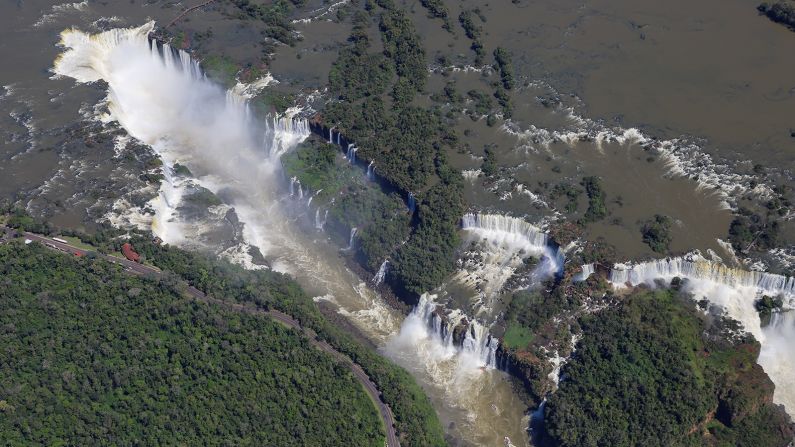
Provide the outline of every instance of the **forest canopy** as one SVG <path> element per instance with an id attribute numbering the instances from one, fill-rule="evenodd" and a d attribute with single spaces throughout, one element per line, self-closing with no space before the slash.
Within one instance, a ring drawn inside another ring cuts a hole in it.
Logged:
<path id="1" fill-rule="evenodd" d="M 382 446 L 385 438 L 377 410 L 347 367 L 310 345 L 305 336 L 263 317 L 235 312 L 187 299 L 168 281 L 158 281 L 127 275 L 121 268 L 101 260 L 75 259 L 34 244 L 13 243 L 0 246 L 0 276 L 4 293 L 0 305 L 0 412 L 0 437 L 12 445 L 351 445 Z"/>

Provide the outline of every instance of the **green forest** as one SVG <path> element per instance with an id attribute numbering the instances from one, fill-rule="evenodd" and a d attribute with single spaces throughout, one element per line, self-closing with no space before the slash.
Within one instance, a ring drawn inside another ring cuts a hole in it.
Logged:
<path id="1" fill-rule="evenodd" d="M 165 273 L 161 283 L 177 289 L 185 281 L 208 295 L 231 302 L 252 303 L 263 309 L 275 309 L 291 315 L 305 327 L 312 329 L 324 340 L 359 364 L 381 392 L 383 401 L 389 405 L 395 417 L 396 429 L 402 446 L 442 446 L 446 444 L 441 424 L 428 398 L 410 375 L 404 370 L 355 340 L 347 333 L 325 319 L 313 301 L 291 277 L 267 270 L 249 270 L 214 257 L 154 243 L 149 235 L 132 232 L 129 240 L 148 263 L 162 269 Z M 121 231 L 110 228 L 102 227 L 90 234 L 62 230 L 61 234 L 67 236 L 77 236 L 85 243 L 92 245 L 101 253 L 118 252 L 125 239 L 120 239 Z M 49 231 L 49 226 L 37 223 L 32 218 L 28 224 L 41 226 L 43 230 Z"/>
<path id="2" fill-rule="evenodd" d="M 697 446 L 706 445 L 729 446 L 786 446 L 793 438 L 792 428 L 782 408 L 771 404 L 773 384 L 756 361 L 760 346 L 750 335 L 736 336 L 737 323 L 730 320 L 706 317 L 689 297 L 674 290 L 636 291 L 618 306 L 581 319 L 583 336 L 569 362 L 563 367 L 560 387 L 550 398 L 546 406 L 545 421 L 550 444 L 558 446 Z"/>
<path id="3" fill-rule="evenodd" d="M 437 286 L 453 269 L 459 219 L 464 210 L 460 173 L 450 168 L 446 160 L 445 149 L 458 145 L 457 137 L 443 123 L 439 109 L 425 109 L 412 104 L 416 95 L 424 91 L 427 75 L 425 53 L 413 24 L 402 9 L 389 0 L 380 0 L 374 3 L 366 2 L 364 10 L 355 14 L 348 46 L 341 51 L 329 74 L 330 89 L 337 99 L 326 106 L 323 122 L 356 144 L 359 149 L 356 156 L 364 163 L 374 162 L 379 178 L 404 194 L 404 201 L 411 192 L 417 197 L 417 208 L 408 240 L 396 247 L 390 241 L 372 244 L 379 247 L 372 252 L 389 258 L 394 262 L 388 279 L 398 292 L 405 296 L 416 296 Z M 371 31 L 375 22 L 384 50 L 374 52 Z M 383 260 L 364 255 L 365 265 L 372 273 Z M 390 240 L 397 236 L 399 232 L 391 232 Z"/>
<path id="4" fill-rule="evenodd" d="M 265 317 L 242 314 L 193 301 L 183 295 L 173 282 L 140 278 L 121 272 L 121 268 L 100 260 L 78 259 L 32 244 L 11 243 L 0 246 L 0 276 L 3 288 L 0 304 L 0 390 L 0 437 L 5 445 L 289 445 L 382 446 L 385 438 L 376 408 L 348 369 L 309 344 L 304 336 Z"/>

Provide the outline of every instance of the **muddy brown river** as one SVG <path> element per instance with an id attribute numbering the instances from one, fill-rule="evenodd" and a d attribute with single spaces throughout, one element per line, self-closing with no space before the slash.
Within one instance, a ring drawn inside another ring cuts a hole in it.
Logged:
<path id="1" fill-rule="evenodd" d="M 673 218 L 671 253 L 681 254 L 695 249 L 729 260 L 724 244 L 736 205 L 762 206 L 764 201 L 747 186 L 752 178 L 764 184 L 793 186 L 795 112 L 795 33 L 758 16 L 753 2 L 738 0 L 663 3 L 593 0 L 593 1 L 446 2 L 453 19 L 464 9 L 480 8 L 486 48 L 503 47 L 512 52 L 518 85 L 512 92 L 513 116 L 490 127 L 484 117 L 457 119 L 455 126 L 465 147 L 449 156 L 451 164 L 466 173 L 465 196 L 473 209 L 524 217 L 540 226 L 581 216 L 588 204 L 581 192 L 573 212 L 563 211 L 564 203 L 549 196 L 556 185 L 578 186 L 584 176 L 601 176 L 607 199 L 608 218 L 587 227 L 584 238 L 612 243 L 623 260 L 659 257 L 641 240 L 640 227 L 655 213 Z M 160 192 L 147 175 L 157 172 L 161 158 L 168 163 L 178 161 L 213 178 L 202 184 L 227 202 L 211 211 L 194 202 L 180 209 L 179 243 L 225 255 L 246 244 L 257 247 L 278 268 L 292 273 L 319 300 L 335 306 L 385 354 L 409 370 L 428 393 L 450 436 L 461 445 L 503 445 L 507 436 L 514 445 L 529 445 L 528 408 L 520 399 L 509 376 L 440 345 L 422 324 L 389 308 L 375 291 L 346 268 L 337 250 L 320 234 L 302 232 L 291 220 L 276 223 L 272 206 L 286 198 L 277 181 L 261 179 L 274 189 L 247 194 L 230 173 L 191 157 L 189 148 L 159 151 L 130 137 L 131 132 L 106 114 L 107 77 L 87 85 L 52 72 L 53 63 L 65 49 L 57 46 L 61 32 L 74 26 L 91 35 L 112 29 L 140 26 L 150 20 L 166 24 L 188 5 L 183 2 L 126 1 L 121 2 L 17 0 L 0 3 L 0 56 L 6 62 L 0 72 L 0 198 L 14 201 L 58 225 L 90 230 L 97 221 L 151 228 L 151 202 Z M 191 14 L 175 28 L 195 38 L 186 44 L 206 54 L 225 54 L 240 65 L 269 71 L 279 82 L 268 87 L 320 109 L 328 71 L 350 32 L 348 23 L 337 20 L 337 10 L 350 7 L 343 3 L 312 1 L 295 13 L 295 29 L 304 37 L 291 47 L 279 46 L 268 66 L 262 66 L 257 26 L 229 19 L 223 7 L 210 7 Z M 452 79 L 461 95 L 470 90 L 490 91 L 489 67 L 475 66 L 464 31 L 447 32 L 416 2 L 404 2 L 425 44 L 431 73 L 428 94 L 438 92 Z M 478 176 L 488 145 L 494 154 L 499 173 L 494 180 Z M 789 220 L 783 221 L 780 246 L 791 251 L 795 233 Z M 457 69 L 441 75 L 439 55 Z M 453 289 L 464 303 L 472 291 Z"/>

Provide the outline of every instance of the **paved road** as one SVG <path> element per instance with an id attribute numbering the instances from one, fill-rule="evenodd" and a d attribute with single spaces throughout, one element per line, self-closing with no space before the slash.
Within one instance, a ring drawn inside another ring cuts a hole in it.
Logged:
<path id="1" fill-rule="evenodd" d="M 352 361 L 348 356 L 338 351 L 324 340 L 319 339 L 313 330 L 301 327 L 300 323 L 287 314 L 274 310 L 266 311 L 253 305 L 231 302 L 208 296 L 201 291 L 192 286 L 188 285 L 186 291 L 196 300 L 253 315 L 268 316 L 290 327 L 302 331 L 313 345 L 334 357 L 347 366 L 377 405 L 387 433 L 386 442 L 387 447 L 400 447 L 395 429 L 394 416 L 389 407 L 381 399 L 381 395 L 374 384 L 360 366 Z M 163 272 L 156 268 L 144 265 L 122 258 L 97 253 L 97 256 L 111 262 L 122 266 L 130 273 L 158 278 L 163 276 Z M 41 235 L 26 232 L 21 234 L 26 238 L 43 244 L 51 248 L 75 255 L 84 256 L 88 253 L 86 250 L 67 244 L 62 243 Z M 0 231 L 4 230 L 0 226 Z"/>

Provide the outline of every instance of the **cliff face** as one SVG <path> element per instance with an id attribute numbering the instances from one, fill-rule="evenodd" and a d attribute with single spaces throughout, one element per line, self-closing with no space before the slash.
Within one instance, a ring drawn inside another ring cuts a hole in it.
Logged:
<path id="1" fill-rule="evenodd" d="M 506 349 L 501 345 L 497 353 L 498 363 L 507 372 L 520 381 L 529 397 L 528 407 L 535 407 L 540 403 L 544 396 L 553 390 L 553 384 L 548 376 L 552 371 L 552 367 L 549 362 L 540 358 L 529 350 L 514 350 Z"/>

